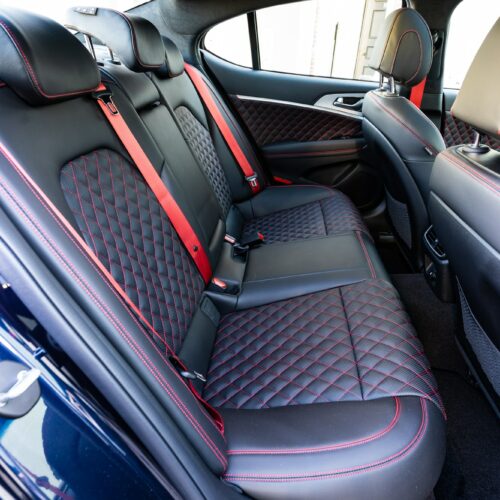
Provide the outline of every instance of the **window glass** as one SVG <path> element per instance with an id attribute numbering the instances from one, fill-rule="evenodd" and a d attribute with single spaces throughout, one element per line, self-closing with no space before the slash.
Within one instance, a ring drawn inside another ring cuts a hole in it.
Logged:
<path id="1" fill-rule="evenodd" d="M 261 69 L 298 74 L 354 79 L 377 79 L 378 75 L 369 68 L 368 64 L 377 35 L 387 14 L 402 6 L 402 0 L 310 0 L 271 7 L 257 11 L 257 20 Z M 206 47 L 217 55 L 230 61 L 251 67 L 251 53 L 248 30 L 245 15 L 232 20 L 224 22 L 211 30 L 205 39 Z"/>
<path id="2" fill-rule="evenodd" d="M 489 31 L 500 16 L 500 0 L 463 0 L 456 8 L 451 18 L 445 57 L 444 72 L 444 86 L 448 88 L 460 88 L 466 73 L 481 44 Z"/>
<path id="3" fill-rule="evenodd" d="M 242 15 L 219 24 L 210 30 L 205 37 L 204 42 L 206 49 L 226 60 L 239 65 L 250 67 L 252 66 L 251 53 L 247 16 Z"/>

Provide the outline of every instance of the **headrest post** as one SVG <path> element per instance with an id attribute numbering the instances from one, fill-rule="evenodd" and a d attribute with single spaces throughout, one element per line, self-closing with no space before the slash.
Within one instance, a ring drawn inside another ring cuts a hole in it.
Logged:
<path id="1" fill-rule="evenodd" d="M 388 80 L 389 80 L 389 90 L 390 94 L 395 95 L 396 95 L 396 88 L 395 81 L 394 77 L 390 76 Z"/>
<path id="2" fill-rule="evenodd" d="M 379 90 L 383 90 L 384 89 L 385 79 L 384 75 L 381 73 L 380 72 L 379 79 Z"/>
<path id="3" fill-rule="evenodd" d="M 490 148 L 486 145 L 482 145 L 481 142 L 482 135 L 479 131 L 474 131 L 475 135 L 474 142 L 463 149 L 464 152 L 470 154 L 480 154 L 478 155 L 484 154 L 490 151 Z"/>
<path id="4" fill-rule="evenodd" d="M 84 38 L 85 44 L 87 48 L 92 55 L 94 59 L 95 61 L 96 59 L 96 55 L 93 43 L 92 42 L 91 36 L 90 36 L 87 34 L 83 34 Z"/>

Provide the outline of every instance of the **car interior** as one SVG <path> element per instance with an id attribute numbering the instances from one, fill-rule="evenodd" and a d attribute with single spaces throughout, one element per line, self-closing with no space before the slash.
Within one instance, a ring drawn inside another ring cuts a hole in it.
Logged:
<path id="1" fill-rule="evenodd" d="M 153 0 L 145 3 L 113 1 L 87 5 L 59 1 L 57 17 L 44 4 L 30 10 L 20 2 L 0 2 L 0 313 L 33 325 L 28 338 L 34 358 L 50 360 L 126 436 L 134 455 L 170 487 L 164 498 L 500 499 L 500 123 L 500 11 L 490 0 L 310 0 L 293 3 L 281 0 Z M 58 439 L 52 451 L 59 487 L 38 480 L 39 498 L 97 498 L 90 488 L 109 480 L 71 439 Z M 76 481 L 79 467 L 96 468 L 87 482 Z M 0 385 L 0 419 L 8 387 L 8 376 Z M 24 489 L 31 478 L 22 473 L 16 479 Z M 26 420 L 34 402 L 17 415 Z M 452 44 L 470 44 L 470 55 Z M 62 456 L 75 466 L 66 470 Z"/>

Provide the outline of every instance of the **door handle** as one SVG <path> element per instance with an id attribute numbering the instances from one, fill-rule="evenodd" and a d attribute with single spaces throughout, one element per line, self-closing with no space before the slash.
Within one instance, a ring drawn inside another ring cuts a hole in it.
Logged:
<path id="1" fill-rule="evenodd" d="M 333 104 L 336 107 L 357 111 L 361 110 L 363 103 L 363 97 L 341 96 L 336 98 Z"/>

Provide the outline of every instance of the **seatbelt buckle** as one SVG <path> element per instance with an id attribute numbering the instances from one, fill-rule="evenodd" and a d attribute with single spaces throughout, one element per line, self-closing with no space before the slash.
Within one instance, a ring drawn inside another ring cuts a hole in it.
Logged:
<path id="1" fill-rule="evenodd" d="M 92 97 L 98 101 L 102 102 L 113 116 L 119 114 L 119 112 L 113 100 L 113 96 L 111 91 L 107 89 L 99 90 L 92 93 Z"/>
<path id="2" fill-rule="evenodd" d="M 213 277 L 211 281 L 212 284 L 223 291 L 226 291 L 228 287 L 227 283 L 220 279 L 216 277 Z"/>
<path id="3" fill-rule="evenodd" d="M 254 192 L 259 190 L 259 183 L 257 174 L 255 172 L 250 175 L 245 177 L 246 182 L 247 181 Z"/>
<path id="4" fill-rule="evenodd" d="M 259 246 L 264 243 L 265 239 L 265 238 L 264 234 L 258 231 L 257 231 L 250 237 L 246 238 L 246 239 L 239 242 L 238 244 L 245 247 L 252 248 Z"/>
<path id="5" fill-rule="evenodd" d="M 206 383 L 207 381 L 206 377 L 202 374 L 196 371 L 190 371 L 184 370 L 179 372 L 180 376 L 184 378 L 190 380 L 197 380 L 203 382 L 201 383 Z"/>
<path id="6" fill-rule="evenodd" d="M 235 237 L 228 234 L 226 234 L 223 240 L 232 245 L 234 245 L 238 242 L 237 241 Z"/>
<path id="7" fill-rule="evenodd" d="M 174 366 L 177 370 L 180 376 L 185 379 L 195 381 L 193 380 L 198 380 L 204 383 L 206 382 L 206 377 L 202 374 L 194 370 L 190 370 L 186 368 L 177 356 L 170 356 L 170 360 Z"/>

